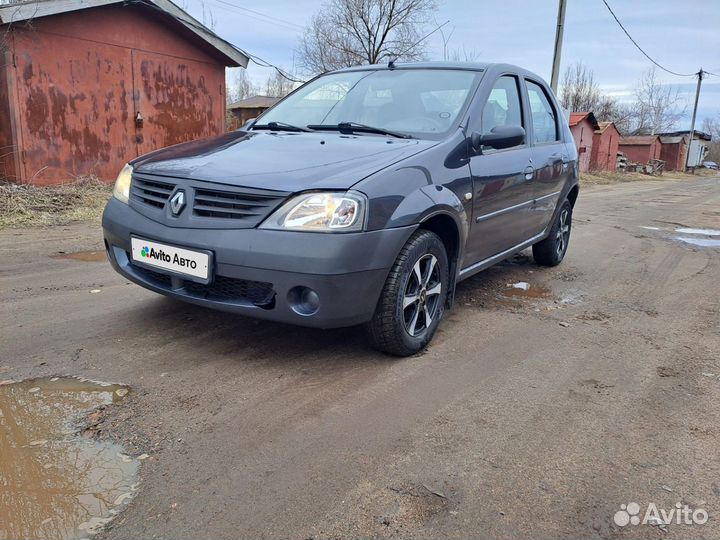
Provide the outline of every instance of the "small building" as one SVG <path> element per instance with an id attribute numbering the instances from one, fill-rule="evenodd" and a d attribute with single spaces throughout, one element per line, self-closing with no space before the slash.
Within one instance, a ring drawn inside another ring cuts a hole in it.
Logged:
<path id="1" fill-rule="evenodd" d="M 0 152 L 0 175 L 15 181 L 42 184 L 62 183 L 82 175 L 92 174 L 112 182 L 124 163 L 140 154 L 183 141 L 219 134 L 225 132 L 225 67 L 247 67 L 248 56 L 215 34 L 169 0 L 33 0 L 0 7 L 0 34 L 8 32 L 6 51 L 0 50 L 0 147 L 13 150 Z"/>
<path id="2" fill-rule="evenodd" d="M 615 171 L 617 167 L 617 155 L 621 136 L 617 128 L 613 122 L 598 122 L 599 128 L 594 131 L 590 164 L 590 170 L 596 170 Z"/>
<path id="3" fill-rule="evenodd" d="M 657 160 L 661 159 L 661 143 L 659 135 L 649 135 L 645 136 L 630 136 L 621 138 L 618 151 L 622 152 L 629 161 L 641 164 L 647 164 L 652 160 Z"/>
<path id="4" fill-rule="evenodd" d="M 227 108 L 230 118 L 229 129 L 236 129 L 242 126 L 249 120 L 256 118 L 262 113 L 276 104 L 282 98 L 269 96 L 255 95 L 248 98 L 229 104 Z"/>
<path id="5" fill-rule="evenodd" d="M 689 151 L 689 155 L 687 158 L 687 167 L 697 167 L 701 165 L 705 158 L 709 149 L 709 144 L 712 138 L 710 134 L 696 130 L 693 133 L 693 139 L 690 144 Z M 669 137 L 686 136 L 686 145 L 690 135 L 689 129 L 685 131 L 679 131 L 662 133 L 661 136 Z M 679 170 L 681 170 L 685 167 L 680 167 Z"/>
<path id="6" fill-rule="evenodd" d="M 672 171 L 680 171 L 684 170 L 687 156 L 687 143 L 688 137 L 685 135 L 677 136 L 660 136 L 661 142 L 661 158 L 665 163 L 665 169 Z"/>
<path id="7" fill-rule="evenodd" d="M 571 112 L 569 120 L 569 126 L 576 144 L 579 156 L 579 168 L 580 172 L 586 172 L 590 170 L 590 164 L 592 152 L 593 140 L 594 131 L 600 129 L 597 120 L 592 112 Z"/>

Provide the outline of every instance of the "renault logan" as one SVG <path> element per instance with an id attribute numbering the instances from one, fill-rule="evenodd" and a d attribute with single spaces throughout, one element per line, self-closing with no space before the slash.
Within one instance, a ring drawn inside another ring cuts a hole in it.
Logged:
<path id="1" fill-rule="evenodd" d="M 540 77 L 513 65 L 430 63 L 354 67 L 325 74 L 303 85 L 243 129 L 212 138 L 173 146 L 135 159 L 121 170 L 103 217 L 105 243 L 111 264 L 124 277 L 152 291 L 204 306 L 270 320 L 324 328 L 364 324 L 375 347 L 395 355 L 412 355 L 428 345 L 453 297 L 458 282 L 530 246 L 537 264 L 552 266 L 561 262 L 568 247 L 573 207 L 578 195 L 577 149 L 553 93 Z"/>

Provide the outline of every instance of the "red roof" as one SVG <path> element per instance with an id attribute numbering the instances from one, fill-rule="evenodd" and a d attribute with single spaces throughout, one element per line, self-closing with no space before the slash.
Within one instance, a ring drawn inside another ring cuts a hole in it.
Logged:
<path id="1" fill-rule="evenodd" d="M 599 127 L 596 118 L 592 112 L 571 112 L 569 120 L 569 126 L 572 127 L 576 126 L 586 118 L 588 119 L 593 126 L 593 129 L 598 129 Z"/>
<path id="2" fill-rule="evenodd" d="M 630 136 L 621 138 L 620 145 L 635 145 L 648 146 L 654 144 L 659 137 L 656 134 L 651 136 Z"/>
<path id="3" fill-rule="evenodd" d="M 618 131 L 617 128 L 613 122 L 606 121 L 604 122 L 599 122 L 599 129 L 595 131 L 597 132 L 595 133 L 603 133 L 611 126 L 616 130 L 614 131 Z"/>

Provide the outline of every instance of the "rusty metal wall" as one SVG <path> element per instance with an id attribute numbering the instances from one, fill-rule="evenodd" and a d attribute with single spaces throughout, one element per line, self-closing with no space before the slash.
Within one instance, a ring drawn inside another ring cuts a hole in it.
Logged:
<path id="1" fill-rule="evenodd" d="M 13 30 L 15 59 L 14 76 L 16 91 L 10 96 L 11 112 L 18 118 L 21 180 L 42 184 L 65 182 L 79 176 L 92 174 L 111 182 L 123 164 L 140 154 L 175 143 L 224 132 L 224 66 L 206 52 L 204 43 L 200 46 L 145 8 L 114 6 L 36 20 L 31 30 L 21 28 Z"/>
<path id="2" fill-rule="evenodd" d="M 9 52 L 0 50 L 0 180 L 8 179 L 15 180 L 17 176 L 15 165 L 15 158 L 14 143 L 12 133 L 12 118 L 10 114 L 10 109 L 7 79 L 8 74 L 7 65 L 11 63 L 11 56 Z"/>
<path id="3" fill-rule="evenodd" d="M 642 164 L 646 164 L 653 159 L 660 159 L 661 147 L 660 143 L 657 141 L 649 145 L 635 145 L 619 144 L 619 150 L 631 161 Z"/>
<path id="4" fill-rule="evenodd" d="M 579 155 L 579 168 L 581 172 L 587 172 L 590 167 L 590 160 L 592 148 L 594 128 L 592 124 L 589 120 L 585 119 L 576 125 L 571 127 L 571 131 L 575 140 Z"/>
<path id="5" fill-rule="evenodd" d="M 208 70 L 205 64 L 198 62 L 162 55 L 133 50 L 133 69 L 135 74 L 137 98 L 136 109 L 143 117 L 142 128 L 137 129 L 138 153 L 142 154 L 155 149 L 185 141 L 205 137 L 224 132 L 225 98 L 225 85 L 224 69 Z"/>
<path id="6" fill-rule="evenodd" d="M 687 153 L 687 145 L 683 139 L 681 142 L 673 143 L 665 143 L 661 144 L 661 150 L 660 159 L 666 162 L 665 165 L 665 169 L 670 171 L 683 170 L 686 161 Z"/>
<path id="7" fill-rule="evenodd" d="M 619 132 L 610 125 L 605 130 L 603 133 L 595 133 L 593 137 L 593 143 L 590 166 L 591 170 L 602 170 L 615 171 L 617 167 L 617 154 L 620 137 Z"/>

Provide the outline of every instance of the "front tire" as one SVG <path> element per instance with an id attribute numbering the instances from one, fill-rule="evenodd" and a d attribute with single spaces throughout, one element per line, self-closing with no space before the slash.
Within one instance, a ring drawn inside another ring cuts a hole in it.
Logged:
<path id="1" fill-rule="evenodd" d="M 427 346 L 434 334 L 442 317 L 448 292 L 449 277 L 447 253 L 441 239 L 434 233 L 424 230 L 417 230 L 410 238 L 400 252 L 388 276 L 373 317 L 366 326 L 373 346 L 383 352 L 398 356 L 407 356 L 417 353 Z"/>
<path id="2" fill-rule="evenodd" d="M 572 223 L 572 204 L 567 200 L 565 200 L 556 216 L 549 234 L 545 239 L 532 246 L 533 256 L 536 262 L 541 265 L 550 267 L 558 265 L 563 259 L 567 251 L 569 242 Z"/>

